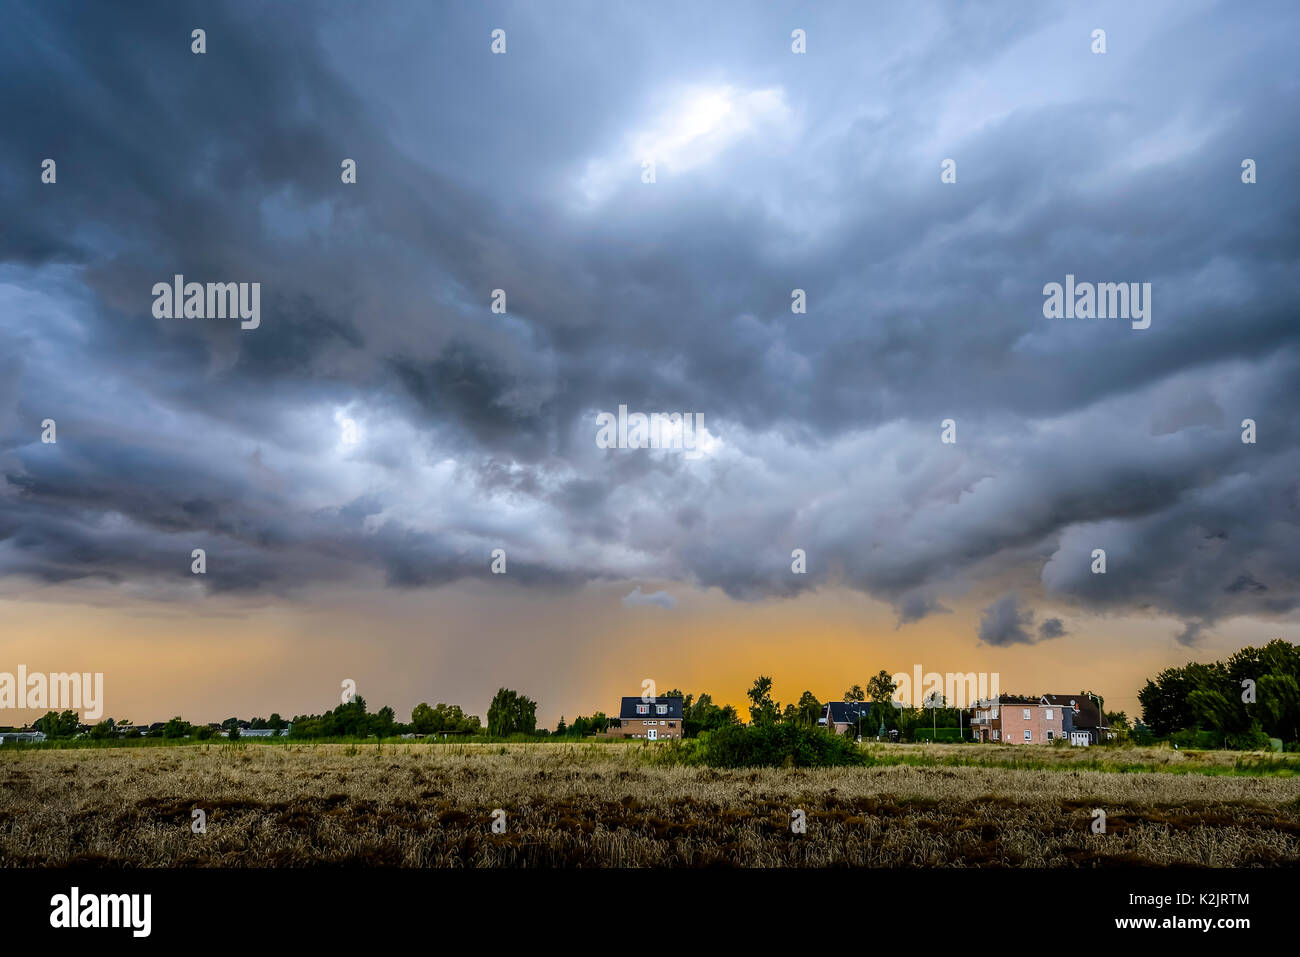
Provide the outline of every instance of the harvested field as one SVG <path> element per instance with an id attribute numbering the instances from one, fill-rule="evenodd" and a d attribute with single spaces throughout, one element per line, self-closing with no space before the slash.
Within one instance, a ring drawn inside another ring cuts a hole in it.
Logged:
<path id="1" fill-rule="evenodd" d="M 0 866 L 286 867 L 335 864 L 407 867 L 492 867 L 1069 866 L 1126 865 L 1236 867 L 1292 865 L 1300 861 L 1300 779 L 1289 773 L 1232 773 L 1241 756 L 1197 757 L 1173 754 L 1168 769 L 1118 772 L 1074 766 L 1103 758 L 1076 750 L 1037 749 L 1031 758 L 1047 767 L 1002 766 L 996 749 L 900 746 L 872 750 L 881 763 L 857 768 L 731 770 L 651 764 L 644 748 L 602 745 L 450 746 L 414 742 L 395 745 L 231 744 L 0 752 Z M 806 813 L 807 833 L 792 834 L 789 816 L 797 809 Z M 206 834 L 191 833 L 192 810 L 206 812 Z M 1129 765 L 1154 766 L 1155 757 L 1130 749 Z M 1106 814 L 1106 834 L 1090 831 L 1096 807 Z M 493 809 L 505 811 L 506 832 L 492 833 Z M 980 764 L 943 764 L 952 753 L 980 758 Z M 1189 760 L 1222 773 L 1186 773 Z M 1028 749 L 1011 749 L 1007 762 L 1025 762 Z"/>

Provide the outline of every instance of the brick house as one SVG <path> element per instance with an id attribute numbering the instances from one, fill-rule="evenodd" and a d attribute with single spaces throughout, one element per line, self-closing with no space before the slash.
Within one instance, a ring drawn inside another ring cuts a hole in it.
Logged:
<path id="1" fill-rule="evenodd" d="M 972 709 L 971 728 L 978 741 L 1013 743 L 1047 743 L 1067 737 L 1065 708 L 1059 703 L 1047 701 L 1048 696 L 1032 697 L 1003 694 L 994 702 L 980 702 Z"/>
<path id="2" fill-rule="evenodd" d="M 606 733 L 608 737 L 636 738 L 650 740 L 681 739 L 683 729 L 683 699 L 679 697 L 660 697 L 645 699 L 641 697 L 623 697 L 619 711 L 620 727 L 610 727 Z"/>

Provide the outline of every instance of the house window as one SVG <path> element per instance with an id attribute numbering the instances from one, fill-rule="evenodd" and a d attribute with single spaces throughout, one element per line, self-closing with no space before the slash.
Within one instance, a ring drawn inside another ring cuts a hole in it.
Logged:
<path id="1" fill-rule="evenodd" d="M 1031 714 L 1030 709 L 1023 709 L 1023 720 L 1030 720 Z"/>
<path id="2" fill-rule="evenodd" d="M 1053 709 L 1049 708 L 1046 711 L 1046 720 L 1053 720 Z"/>
<path id="3" fill-rule="evenodd" d="M 636 714 L 649 714 L 649 704 L 640 704 L 636 706 Z"/>
<path id="4" fill-rule="evenodd" d="M 993 740 L 1000 740 L 1000 731 L 995 728 L 992 732 L 992 736 Z"/>
<path id="5" fill-rule="evenodd" d="M 1047 740 L 1053 740 L 1054 735 L 1052 730 L 1048 730 L 1046 733 Z"/>
<path id="6" fill-rule="evenodd" d="M 1024 739 L 1027 743 L 1032 740 L 1032 730 L 1024 730 Z"/>
<path id="7" fill-rule="evenodd" d="M 667 725 L 670 729 L 676 727 L 676 723 L 672 721 L 669 721 Z"/>
<path id="8" fill-rule="evenodd" d="M 656 713 L 662 715 L 666 714 L 668 710 L 667 705 L 656 705 Z"/>

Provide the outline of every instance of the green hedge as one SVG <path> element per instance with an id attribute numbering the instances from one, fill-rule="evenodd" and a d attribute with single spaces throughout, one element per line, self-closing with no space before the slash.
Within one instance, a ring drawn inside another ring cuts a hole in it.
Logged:
<path id="1" fill-rule="evenodd" d="M 795 725 L 777 724 L 773 725 L 730 726 L 701 733 L 698 738 L 669 742 L 654 749 L 652 760 L 657 763 L 696 764 L 726 768 L 757 767 L 821 767 L 865 764 L 867 760 L 863 750 L 847 737 L 833 735 L 822 729 L 811 729 Z"/>
<path id="2" fill-rule="evenodd" d="M 954 742 L 969 738 L 970 732 L 956 727 L 940 727 L 936 729 L 925 729 L 917 727 L 913 732 L 914 741 L 927 741 Z"/>

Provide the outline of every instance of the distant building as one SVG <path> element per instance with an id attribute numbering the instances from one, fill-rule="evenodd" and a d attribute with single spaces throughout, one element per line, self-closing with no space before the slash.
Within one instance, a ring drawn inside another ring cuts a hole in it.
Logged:
<path id="1" fill-rule="evenodd" d="M 1043 700 L 1061 707 L 1066 711 L 1068 723 L 1065 732 L 1073 745 L 1086 746 L 1103 743 L 1111 738 L 1112 734 L 1108 721 L 1094 699 L 1082 693 L 1072 695 L 1044 695 Z"/>
<path id="2" fill-rule="evenodd" d="M 872 702 L 855 702 L 835 701 L 826 703 L 819 724 L 838 735 L 846 733 L 849 728 L 853 728 L 855 737 L 861 729 L 862 735 L 875 734 L 877 728 L 871 725 L 870 718 Z"/>
<path id="3" fill-rule="evenodd" d="M 608 737 L 635 738 L 651 740 L 680 739 L 683 735 L 683 699 L 679 697 L 659 697 L 644 699 L 640 697 L 623 697 L 619 711 L 620 727 L 611 727 L 605 732 Z"/>
<path id="4" fill-rule="evenodd" d="M 283 737 L 288 736 L 292 726 L 292 722 L 288 722 L 282 731 L 278 732 L 273 729 L 253 729 L 241 728 L 239 732 L 239 738 L 269 738 L 278 736 Z M 224 730 L 220 732 L 223 736 L 229 736 L 229 732 Z"/>
<path id="5" fill-rule="evenodd" d="M 26 742 L 42 742 L 46 740 L 46 736 L 43 732 L 37 731 L 30 731 L 26 732 L 16 731 L 5 731 L 0 733 L 0 744 Z"/>
<path id="6" fill-rule="evenodd" d="M 1057 703 L 1047 701 L 1046 696 L 1032 697 L 1002 694 L 996 702 L 980 702 L 972 709 L 971 726 L 977 741 L 1019 744 L 1026 743 L 1049 743 L 1067 737 L 1065 707 Z"/>
<path id="7" fill-rule="evenodd" d="M 1066 740 L 1075 745 L 1091 745 L 1110 740 L 1111 733 L 1108 723 L 1092 698 L 1081 693 L 1073 695 L 1050 694 L 1034 697 L 1001 694 L 997 702 L 980 702 L 971 710 L 971 726 L 977 740 L 1008 743 L 1050 743 L 1057 740 Z"/>

